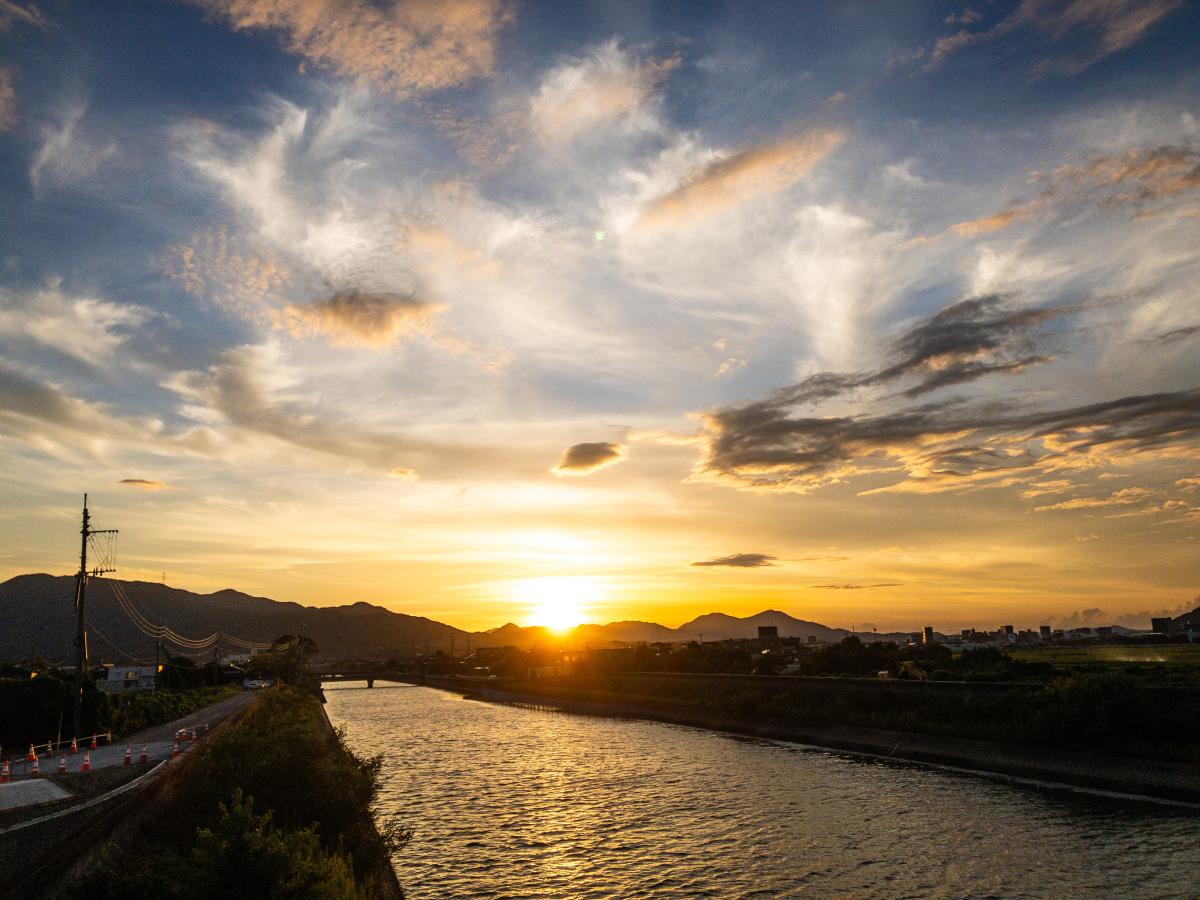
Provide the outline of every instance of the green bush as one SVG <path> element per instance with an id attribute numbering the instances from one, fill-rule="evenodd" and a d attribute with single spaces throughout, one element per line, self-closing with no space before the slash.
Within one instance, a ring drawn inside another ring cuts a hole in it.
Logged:
<path id="1" fill-rule="evenodd" d="M 316 698 L 293 690 L 264 692 L 237 723 L 193 749 L 167 803 L 143 828 L 137 851 L 116 853 L 76 895 L 103 898 L 309 897 L 373 896 L 392 855 L 408 841 L 408 832 L 394 824 L 376 829 L 371 810 L 379 788 L 380 758 L 360 759 L 347 748 L 341 735 L 330 730 Z M 294 892 L 270 893 L 264 886 L 280 880 L 297 885 Z M 191 857 L 182 850 L 195 844 Z M 251 806 L 265 812 L 256 816 Z"/>

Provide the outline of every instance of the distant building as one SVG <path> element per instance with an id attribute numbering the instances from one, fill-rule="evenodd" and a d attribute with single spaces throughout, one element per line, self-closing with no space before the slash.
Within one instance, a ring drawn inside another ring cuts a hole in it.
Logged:
<path id="1" fill-rule="evenodd" d="M 774 641 L 779 639 L 778 626 L 758 626 L 757 630 L 758 634 L 759 641 Z"/>
<path id="2" fill-rule="evenodd" d="M 1109 639 L 1113 636 L 1114 630 L 1112 626 L 1101 626 L 1096 629 L 1096 633 L 1100 639 Z"/>
<path id="3" fill-rule="evenodd" d="M 108 693 L 118 693 L 153 690 L 156 682 L 156 666 L 105 666 L 103 670 L 104 676 L 96 678 L 96 685 L 99 690 Z"/>
<path id="4" fill-rule="evenodd" d="M 1156 633 L 1165 635 L 1173 632 L 1173 620 L 1169 617 L 1155 617 L 1151 619 L 1151 630 Z"/>
<path id="5" fill-rule="evenodd" d="M 1052 631 L 1050 626 L 1046 625 L 1042 625 L 1039 627 L 1040 637 L 1041 640 L 1047 642 L 1052 639 Z"/>
<path id="6" fill-rule="evenodd" d="M 936 643 L 935 633 L 933 627 L 928 625 L 923 627 L 921 634 L 922 643 L 928 645 Z"/>

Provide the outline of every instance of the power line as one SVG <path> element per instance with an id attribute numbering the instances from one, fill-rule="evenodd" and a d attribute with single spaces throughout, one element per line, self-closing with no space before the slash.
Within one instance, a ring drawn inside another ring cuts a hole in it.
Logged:
<path id="1" fill-rule="evenodd" d="M 158 639 L 164 639 L 182 648 L 201 652 L 211 648 L 223 640 L 245 649 L 269 649 L 272 644 L 252 641 L 218 630 L 202 638 L 189 638 L 179 634 L 165 624 L 155 624 L 138 610 L 120 582 L 113 579 L 105 579 L 109 584 L 120 608 L 139 630 L 148 636 Z"/>

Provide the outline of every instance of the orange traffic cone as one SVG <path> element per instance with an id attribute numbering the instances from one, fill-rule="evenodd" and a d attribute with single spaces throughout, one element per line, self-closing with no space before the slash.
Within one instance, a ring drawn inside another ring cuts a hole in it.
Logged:
<path id="1" fill-rule="evenodd" d="M 0 765 L 0 784 L 8 783 L 10 780 L 10 765 L 9 761 L 5 760 Z"/>
<path id="2" fill-rule="evenodd" d="M 127 745 L 123 760 L 123 765 L 128 766 L 132 764 L 132 760 L 131 745 Z"/>
<path id="3" fill-rule="evenodd" d="M 31 744 L 28 751 L 26 759 L 27 762 L 33 762 L 37 759 L 37 755 L 34 748 L 34 744 Z"/>
<path id="4" fill-rule="evenodd" d="M 148 754 L 147 745 L 143 744 L 139 760 L 139 763 L 144 764 L 148 763 Z"/>
<path id="5" fill-rule="evenodd" d="M 90 752 L 85 751 L 83 760 L 81 768 L 81 772 L 91 772 L 91 767 Z"/>
<path id="6" fill-rule="evenodd" d="M 58 770 L 58 774 L 62 775 L 67 773 L 67 765 L 66 756 L 62 755 L 59 763 Z"/>
<path id="7" fill-rule="evenodd" d="M 70 748 L 70 754 L 76 754 L 78 751 L 77 741 L 75 737 L 72 737 Z"/>
<path id="8" fill-rule="evenodd" d="M 40 777 L 39 759 L 35 756 L 31 762 L 30 777 Z"/>
<path id="9" fill-rule="evenodd" d="M 173 759 L 178 757 L 180 753 L 179 744 L 179 740 L 174 740 L 172 747 L 171 758 Z"/>
<path id="10" fill-rule="evenodd" d="M 90 742 L 90 749 L 97 749 L 97 738 L 94 733 Z"/>

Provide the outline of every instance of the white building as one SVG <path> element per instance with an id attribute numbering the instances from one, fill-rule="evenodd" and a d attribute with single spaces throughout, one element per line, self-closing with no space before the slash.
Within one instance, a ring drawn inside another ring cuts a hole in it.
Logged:
<path id="1" fill-rule="evenodd" d="M 156 666 L 106 666 L 104 667 L 105 677 L 97 677 L 96 684 L 99 690 L 109 693 L 121 693 L 129 691 L 146 691 L 154 689 L 156 680 Z"/>

